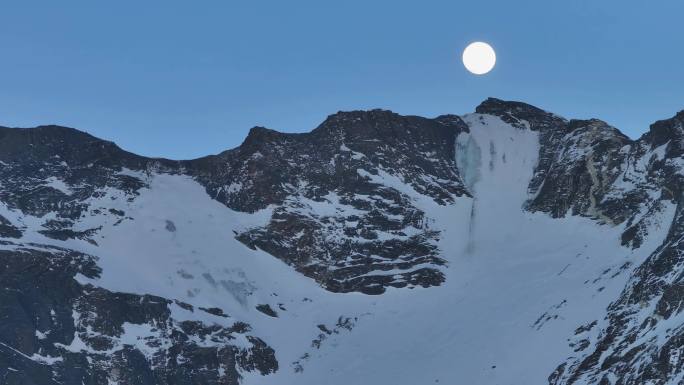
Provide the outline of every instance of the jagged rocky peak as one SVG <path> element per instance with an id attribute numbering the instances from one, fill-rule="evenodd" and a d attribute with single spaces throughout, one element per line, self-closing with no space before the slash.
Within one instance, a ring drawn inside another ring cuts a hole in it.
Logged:
<path id="1" fill-rule="evenodd" d="M 525 208 L 530 211 L 542 211 L 558 218 L 570 215 L 579 215 L 595 218 L 601 222 L 615 224 L 620 223 L 632 216 L 638 205 L 638 198 L 633 197 L 628 200 L 628 204 L 620 204 L 620 200 L 625 198 L 622 193 L 611 194 L 613 184 L 620 175 L 624 167 L 623 163 L 633 141 L 617 129 L 598 119 L 577 119 L 567 120 L 554 114 L 525 103 L 489 98 L 476 108 L 476 113 L 497 116 L 505 122 L 521 129 L 528 129 L 538 133 L 538 158 L 528 189 L 530 200 L 526 202 Z"/>
<path id="2" fill-rule="evenodd" d="M 52 142 L 62 142 L 81 143 L 94 141 L 101 142 L 106 142 L 106 141 L 93 136 L 86 132 L 70 127 L 55 125 L 41 125 L 41 126 L 22 128 L 4 127 L 0 126 L 0 134 L 4 139 L 19 138 L 26 140 L 31 144 L 40 143 L 44 144 Z"/>
<path id="3" fill-rule="evenodd" d="M 436 268 L 443 264 L 432 242 L 439 236 L 426 225 L 424 212 L 418 208 L 406 192 L 382 183 L 384 179 L 396 180 L 433 199 L 436 204 L 444 205 L 467 193 L 460 180 L 455 163 L 455 139 L 459 132 L 469 129 L 458 116 L 444 116 L 434 119 L 406 116 L 383 110 L 340 112 L 330 116 L 310 133 L 284 134 L 262 128 L 254 128 L 242 146 L 216 157 L 200 160 L 209 166 L 209 171 L 197 175 L 211 196 L 238 211 L 254 212 L 270 206 L 274 211 L 270 222 L 265 226 L 248 229 L 238 235 L 238 239 L 250 247 L 262 249 L 294 266 L 332 291 L 359 291 L 371 294 L 383 293 L 386 287 L 431 286 L 441 284 L 444 275 Z M 323 203 L 336 208 L 327 214 L 319 213 L 310 206 Z"/>
<path id="4" fill-rule="evenodd" d="M 625 159 L 632 141 L 618 130 L 605 122 L 597 119 L 580 120 L 574 119 L 567 122 L 558 130 L 541 131 L 540 136 L 540 158 L 530 188 L 534 198 L 527 203 L 527 209 L 533 211 L 543 211 L 549 213 L 554 217 L 563 217 L 567 215 L 580 215 L 595 218 L 601 222 L 613 224 L 620 223 L 632 216 L 638 205 L 638 198 L 628 200 L 620 193 L 611 194 L 615 182 L 623 171 Z"/>
<path id="5" fill-rule="evenodd" d="M 253 127 L 241 145 L 236 148 L 220 154 L 229 157 L 236 154 L 249 155 L 256 151 L 273 152 L 273 156 L 286 157 L 293 154 L 282 149 L 287 148 L 296 148 L 317 149 L 310 156 L 315 156 L 321 152 L 327 155 L 332 152 L 344 151 L 345 146 L 356 145 L 363 147 L 370 152 L 380 146 L 387 146 L 391 147 L 408 143 L 418 146 L 433 145 L 440 147 L 449 147 L 451 142 L 459 132 L 468 130 L 467 126 L 458 115 L 443 115 L 433 119 L 416 116 L 404 116 L 387 110 L 375 109 L 373 110 L 342 111 L 328 116 L 320 125 L 310 132 L 302 133 L 285 133 L 259 126 Z M 340 144 L 345 144 L 340 151 Z M 369 147 L 369 143 L 377 143 Z"/>
<path id="6" fill-rule="evenodd" d="M 311 133 L 318 135 L 342 135 L 349 139 L 376 139 L 385 142 L 390 142 L 401 139 L 411 139 L 418 140 L 423 139 L 427 136 L 443 136 L 448 137 L 457 133 L 462 130 L 467 130 L 465 123 L 456 115 L 443 116 L 433 119 L 415 116 L 403 116 L 388 110 L 375 109 L 366 111 L 339 112 L 330 116 Z"/>
<path id="7" fill-rule="evenodd" d="M 310 134 L 318 141 L 334 142 L 337 150 L 346 148 L 362 153 L 376 163 L 383 163 L 389 167 L 391 158 L 408 158 L 419 163 L 420 168 L 429 167 L 424 161 L 430 161 L 442 159 L 448 161 L 454 158 L 455 138 L 460 132 L 468 131 L 468 127 L 460 117 L 453 115 L 445 115 L 432 119 L 415 116 L 405 116 L 386 110 L 377 109 L 368 111 L 339 112 L 330 116 Z"/>
<path id="8" fill-rule="evenodd" d="M 606 122 L 602 120 L 594 118 L 588 119 L 572 119 L 567 122 L 569 131 L 573 131 L 579 129 L 603 130 L 614 131 L 624 136 L 620 131 Z"/>
<path id="9" fill-rule="evenodd" d="M 41 229 L 37 231 L 47 237 L 59 240 L 80 239 L 92 242 L 98 227 L 78 229 L 78 220 L 86 216 L 92 216 L 103 211 L 91 206 L 91 201 L 101 197 L 112 191 L 118 191 L 131 200 L 145 184 L 142 180 L 127 174 L 126 170 L 175 170 L 175 163 L 164 159 L 149 159 L 123 150 L 112 142 L 97 138 L 87 133 L 71 128 L 53 125 L 30 128 L 0 128 L 0 200 L 9 209 L 41 218 Z M 18 220 L 11 222 L 10 217 L 17 214 L 6 214 L 0 224 L 5 234 L 20 235 L 24 227 Z"/>
<path id="10" fill-rule="evenodd" d="M 262 148 L 270 143 L 276 143 L 286 138 L 296 136 L 299 134 L 284 133 L 261 126 L 256 126 L 251 128 L 247 136 L 239 148 L 246 150 L 257 150 Z"/>
<path id="11" fill-rule="evenodd" d="M 506 101 L 499 99 L 490 97 L 476 107 L 476 113 L 483 114 L 487 114 L 497 116 L 505 122 L 520 128 L 528 128 L 534 131 L 540 131 L 557 128 L 564 128 L 567 121 L 563 118 L 559 116 L 536 107 L 522 102 L 512 101 Z"/>
<path id="12" fill-rule="evenodd" d="M 233 209 L 252 212 L 264 208 L 270 204 L 280 204 L 294 189 L 308 197 L 316 199 L 334 189 L 355 184 L 360 177 L 356 172 L 359 167 L 374 174 L 379 167 L 414 183 L 420 191 L 426 190 L 438 200 L 450 200 L 453 195 L 459 196 L 464 192 L 455 184 L 458 180 L 453 167 L 456 135 L 468 128 L 458 116 L 444 116 L 434 119 L 401 115 L 385 110 L 339 112 L 330 116 L 310 133 L 282 133 L 261 127 L 252 128 L 246 139 L 239 147 L 221 154 L 187 162 L 187 166 L 207 187 L 210 194 Z M 443 186 L 434 188 L 419 179 L 427 173 Z"/>
<path id="13" fill-rule="evenodd" d="M 0 127 L 0 159 L 6 163 L 19 162 L 26 164 L 30 162 L 49 162 L 59 159 L 59 163 L 64 162 L 71 166 L 82 166 L 95 161 L 99 164 L 110 166 L 142 167 L 145 162 L 145 158 L 123 150 L 114 143 L 93 136 L 87 133 L 73 128 L 54 125 L 47 125 L 30 128 L 14 128 Z"/>
<path id="14" fill-rule="evenodd" d="M 625 145 L 632 143 L 632 140 L 616 128 L 601 120 L 597 119 L 590 119 L 584 120 L 576 119 L 572 119 L 567 124 L 568 139 L 571 145 L 591 151 L 596 152 L 604 151 L 608 147 L 618 149 Z"/>
<path id="15" fill-rule="evenodd" d="M 641 140 L 651 144 L 654 148 L 670 142 L 667 148 L 667 154 L 674 157 L 684 155 L 684 110 L 682 110 L 673 117 L 669 119 L 661 120 L 657 121 L 651 125 L 649 131 L 642 136 Z"/>

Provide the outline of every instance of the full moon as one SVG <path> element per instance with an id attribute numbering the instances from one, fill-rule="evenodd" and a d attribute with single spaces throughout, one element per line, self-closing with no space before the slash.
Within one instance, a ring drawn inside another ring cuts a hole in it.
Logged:
<path id="1" fill-rule="evenodd" d="M 467 70 L 476 75 L 482 75 L 491 71 L 495 65 L 496 59 L 496 55 L 493 49 L 489 44 L 482 42 L 473 42 L 467 46 L 463 52 L 462 57 L 463 63 Z"/>

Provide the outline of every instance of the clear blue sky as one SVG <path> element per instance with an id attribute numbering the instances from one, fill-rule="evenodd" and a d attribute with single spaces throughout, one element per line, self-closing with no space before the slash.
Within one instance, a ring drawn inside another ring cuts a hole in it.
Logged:
<path id="1" fill-rule="evenodd" d="M 469 1 L 207 1 L 11 1 L 0 4 L 0 126 L 29 126 L 54 123 L 75 127 L 116 142 L 127 150 L 150 156 L 190 159 L 237 146 L 254 124 L 288 132 L 308 131 L 337 110 L 387 108 L 403 114 L 430 115 L 471 112 L 487 96 L 525 101 L 568 117 L 604 119 L 635 138 L 655 120 L 669 117 L 684 107 L 684 1 Z M 487 41 L 497 50 L 498 64 L 490 74 L 479 77 L 467 73 L 459 60 L 462 49 L 473 40 Z"/>

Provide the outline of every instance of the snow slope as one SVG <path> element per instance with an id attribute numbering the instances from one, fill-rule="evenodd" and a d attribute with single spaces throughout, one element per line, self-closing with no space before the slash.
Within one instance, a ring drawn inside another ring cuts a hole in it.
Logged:
<path id="1" fill-rule="evenodd" d="M 347 305 L 357 314 L 370 313 L 360 319 L 354 330 L 328 349 L 298 376 L 292 377 L 284 372 L 270 378 L 275 383 L 326 383 L 330 384 L 363 383 L 420 384 L 428 383 L 543 384 L 558 363 L 573 352 L 566 342 L 578 325 L 596 320 L 622 288 L 631 268 L 620 269 L 628 260 L 637 265 L 659 242 L 658 238 L 632 252 L 619 245 L 619 229 L 607 229 L 585 218 L 553 219 L 543 214 L 530 214 L 522 210 L 535 161 L 536 134 L 512 127 L 491 116 L 467 116 L 472 133 L 458 141 L 480 149 L 466 152 L 481 159 L 463 159 L 465 165 L 476 165 L 464 174 L 477 173 L 472 186 L 474 199 L 460 201 L 447 209 L 424 201 L 422 206 L 445 232 L 439 245 L 449 260 L 446 284 L 436 288 L 410 291 L 395 290 L 369 302 L 367 297 L 356 298 Z M 672 218 L 663 218 L 665 224 Z"/>

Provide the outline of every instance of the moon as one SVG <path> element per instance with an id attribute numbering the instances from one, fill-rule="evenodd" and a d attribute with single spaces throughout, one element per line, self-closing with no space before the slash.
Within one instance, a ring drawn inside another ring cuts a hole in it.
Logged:
<path id="1" fill-rule="evenodd" d="M 482 75 L 491 71 L 495 65 L 496 61 L 496 55 L 494 49 L 489 44 L 482 42 L 473 42 L 467 46 L 463 52 L 462 57 L 463 63 L 467 70 L 472 73 L 478 75 Z"/>

